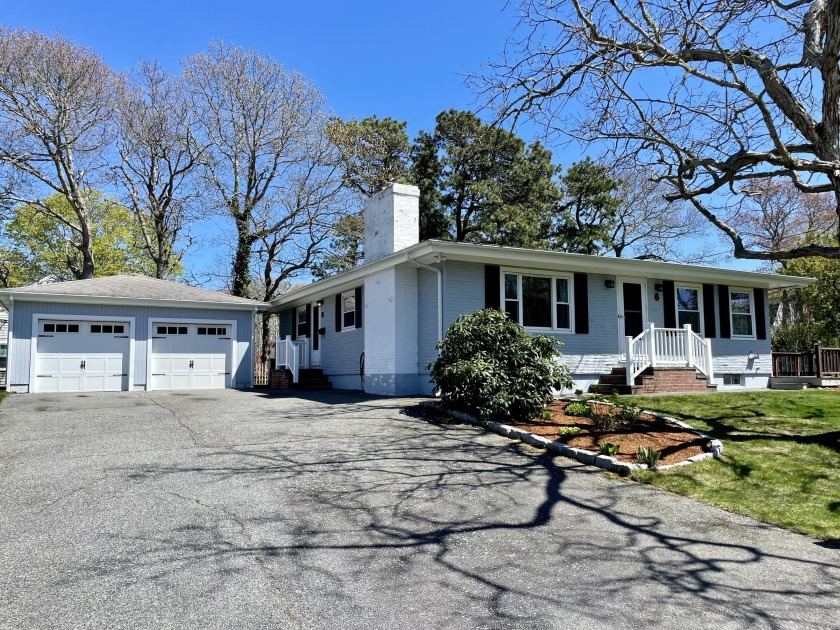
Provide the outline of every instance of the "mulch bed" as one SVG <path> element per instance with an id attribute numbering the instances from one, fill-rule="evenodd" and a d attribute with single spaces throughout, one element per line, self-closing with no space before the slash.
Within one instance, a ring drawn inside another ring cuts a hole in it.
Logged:
<path id="1" fill-rule="evenodd" d="M 563 412 L 568 402 L 556 401 L 549 406 L 551 416 L 549 420 L 537 419 L 526 421 L 506 421 L 511 425 L 549 439 L 559 441 L 571 447 L 598 452 L 600 443 L 609 442 L 621 446 L 615 459 L 631 463 L 638 463 L 635 454 L 639 446 L 651 447 L 662 453 L 659 465 L 675 464 L 696 455 L 709 451 L 709 441 L 683 428 L 648 414 L 642 414 L 637 422 L 628 429 L 609 431 L 602 431 L 595 428 L 589 418 L 574 416 L 568 416 Z M 582 429 L 580 433 L 573 435 L 563 435 L 557 429 L 569 426 L 576 426 Z M 600 413 L 608 413 L 609 405 L 595 404 L 595 412 Z"/>

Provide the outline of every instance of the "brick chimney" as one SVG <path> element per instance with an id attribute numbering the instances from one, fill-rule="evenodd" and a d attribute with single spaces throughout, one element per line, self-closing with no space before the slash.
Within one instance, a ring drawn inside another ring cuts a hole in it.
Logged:
<path id="1" fill-rule="evenodd" d="M 364 236 L 365 254 L 365 262 L 372 262 L 419 243 L 419 190 L 416 186 L 392 183 L 369 198 L 363 209 L 365 232 Z"/>

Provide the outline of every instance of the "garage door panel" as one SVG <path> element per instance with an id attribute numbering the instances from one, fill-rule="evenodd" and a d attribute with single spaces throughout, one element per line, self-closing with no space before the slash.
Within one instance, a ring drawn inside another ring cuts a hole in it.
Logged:
<path id="1" fill-rule="evenodd" d="M 74 320 L 64 318 L 64 322 L 74 323 L 75 332 L 60 333 L 57 329 L 54 334 L 40 334 L 37 340 L 35 366 L 35 376 L 34 391 L 45 392 L 118 391 L 128 389 L 129 354 L 130 342 L 129 335 L 114 335 L 90 332 L 93 324 L 101 326 L 101 323 L 82 319 Z M 38 319 L 39 330 L 45 330 L 47 321 Z M 128 331 L 128 326 L 122 321 L 122 326 Z"/>
<path id="2" fill-rule="evenodd" d="M 176 324 L 153 322 L 153 329 L 156 333 L 152 340 L 152 389 L 220 389 L 229 386 L 228 367 L 231 363 L 232 344 L 229 337 L 222 338 L 214 335 L 197 334 L 198 328 L 207 329 L 207 322 L 180 322 Z M 160 331 L 164 326 L 168 327 L 186 328 L 187 334 L 164 334 Z"/>

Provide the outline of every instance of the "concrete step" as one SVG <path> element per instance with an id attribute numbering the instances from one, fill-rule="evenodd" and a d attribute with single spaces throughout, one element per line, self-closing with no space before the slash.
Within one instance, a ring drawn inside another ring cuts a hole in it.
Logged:
<path id="1" fill-rule="evenodd" d="M 803 390 L 808 388 L 808 385 L 805 383 L 787 382 L 772 382 L 771 380 L 769 387 L 774 390 Z"/>

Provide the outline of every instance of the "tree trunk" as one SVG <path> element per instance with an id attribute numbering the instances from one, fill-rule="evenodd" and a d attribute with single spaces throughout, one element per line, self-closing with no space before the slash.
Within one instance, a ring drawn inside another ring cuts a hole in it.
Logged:
<path id="1" fill-rule="evenodd" d="M 261 354 L 261 360 L 264 365 L 268 360 L 270 349 L 270 314 L 263 312 L 261 315 L 262 322 L 261 329 L 262 333 Z"/>
<path id="2" fill-rule="evenodd" d="M 247 220 L 237 220 L 237 246 L 233 261 L 232 272 L 232 295 L 239 297 L 247 297 L 247 290 L 250 283 L 250 265 L 252 242 Z"/>

